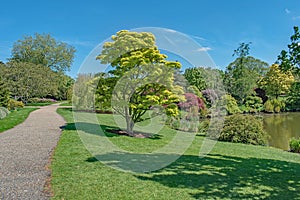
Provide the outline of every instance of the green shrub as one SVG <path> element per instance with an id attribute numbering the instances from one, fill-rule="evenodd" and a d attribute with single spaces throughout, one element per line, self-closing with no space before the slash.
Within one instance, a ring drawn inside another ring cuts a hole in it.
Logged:
<path id="1" fill-rule="evenodd" d="M 177 130 L 188 132 L 198 132 L 198 121 L 194 121 L 185 119 L 171 118 L 173 119 L 169 119 L 167 123 L 168 123 L 171 128 Z"/>
<path id="2" fill-rule="evenodd" d="M 200 134 L 204 134 L 205 135 L 209 127 L 209 123 L 210 124 L 208 119 L 204 119 L 206 120 L 201 120 L 198 125 L 198 131 Z"/>
<path id="3" fill-rule="evenodd" d="M 5 118 L 10 112 L 9 110 L 3 107 L 0 107 L 0 120 Z"/>
<path id="4" fill-rule="evenodd" d="M 261 112 L 263 109 L 263 101 L 260 97 L 256 96 L 248 96 L 248 98 L 247 96 L 245 100 L 244 107 L 242 109 L 243 112 L 250 113 L 254 113 Z"/>
<path id="5" fill-rule="evenodd" d="M 264 131 L 263 126 L 262 120 L 257 118 L 257 117 L 250 115 L 232 115 L 234 116 L 230 116 L 226 117 L 222 131 L 219 138 L 220 141 L 226 141 L 238 143 L 243 143 L 257 145 L 263 145 L 267 143 L 267 138 L 268 136 L 266 132 Z"/>
<path id="6" fill-rule="evenodd" d="M 289 143 L 290 149 L 291 152 L 300 153 L 300 136 L 299 139 L 293 138 L 291 139 Z"/>
<path id="7" fill-rule="evenodd" d="M 264 105 L 265 108 L 264 111 L 270 113 L 279 113 L 280 111 L 285 109 L 285 104 L 283 100 L 273 99 L 269 99 L 271 100 L 266 101 Z"/>
<path id="8" fill-rule="evenodd" d="M 274 106 L 271 101 L 272 100 L 269 100 L 265 102 L 264 106 L 265 110 L 264 108 L 265 112 L 272 113 L 274 112 Z"/>
<path id="9" fill-rule="evenodd" d="M 220 102 L 218 102 L 218 106 L 221 107 L 223 106 L 226 110 L 227 114 L 230 115 L 238 113 L 242 112 L 241 111 L 238 106 L 235 98 L 228 94 L 221 96 Z"/>
<path id="10" fill-rule="evenodd" d="M 53 99 L 43 98 L 32 98 L 28 99 L 27 103 L 53 103 L 57 101 Z"/>
<path id="11" fill-rule="evenodd" d="M 10 99 L 8 105 L 8 109 L 11 110 L 15 110 L 19 108 L 23 108 L 24 107 L 24 103 L 21 101 L 17 101 L 13 99 Z"/>
<path id="12" fill-rule="evenodd" d="M 173 119 L 171 123 L 170 124 L 171 128 L 177 130 L 179 130 L 180 126 L 180 120 L 176 119 Z"/>

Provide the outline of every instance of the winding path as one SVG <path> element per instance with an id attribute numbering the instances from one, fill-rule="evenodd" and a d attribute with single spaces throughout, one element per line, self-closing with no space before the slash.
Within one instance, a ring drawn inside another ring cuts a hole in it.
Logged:
<path id="1" fill-rule="evenodd" d="M 36 200 L 49 199 L 49 195 L 44 192 L 46 181 L 50 176 L 50 172 L 47 168 L 52 151 L 56 145 L 61 133 L 60 127 L 66 123 L 61 116 L 56 113 L 56 109 L 58 108 L 58 104 L 43 107 L 31 113 L 27 119 L 21 124 L 11 129 L 0 134 L 0 199 L 9 199 Z"/>

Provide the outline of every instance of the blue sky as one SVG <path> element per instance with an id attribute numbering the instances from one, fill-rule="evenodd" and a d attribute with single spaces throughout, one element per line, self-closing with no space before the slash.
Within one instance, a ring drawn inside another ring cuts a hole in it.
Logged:
<path id="1" fill-rule="evenodd" d="M 12 1 L 1 2 L 0 23 L 0 60 L 5 61 L 10 57 L 10 53 L 13 43 L 25 35 L 32 35 L 36 32 L 41 33 L 49 33 L 58 40 L 67 42 L 77 49 L 76 57 L 71 70 L 68 74 L 75 77 L 81 64 L 89 53 L 100 43 L 118 31 L 124 29 L 130 29 L 142 27 L 161 27 L 176 30 L 190 36 L 204 47 L 217 65 L 223 70 L 233 59 L 232 54 L 240 42 L 252 42 L 250 54 L 271 64 L 275 61 L 281 50 L 285 49 L 293 32 L 293 26 L 300 26 L 300 0 L 268 0 L 262 1 L 254 0 L 248 1 L 226 0 L 195 0 L 177 1 L 165 0 L 139 1 L 133 0 L 121 1 L 96 1 L 88 0 L 84 1 L 54 0 L 35 1 L 31 0 L 23 1 L 10 0 Z"/>

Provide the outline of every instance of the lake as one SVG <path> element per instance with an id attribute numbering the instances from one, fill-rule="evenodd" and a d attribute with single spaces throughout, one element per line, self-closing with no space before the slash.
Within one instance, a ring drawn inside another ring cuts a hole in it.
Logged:
<path id="1" fill-rule="evenodd" d="M 278 148 L 285 150 L 289 150 L 289 142 L 290 138 L 294 137 L 299 138 L 300 136 L 300 112 L 292 112 L 288 113 L 272 114 L 267 114 L 263 115 L 264 123 L 264 128 L 270 136 L 269 143 L 270 146 Z"/>

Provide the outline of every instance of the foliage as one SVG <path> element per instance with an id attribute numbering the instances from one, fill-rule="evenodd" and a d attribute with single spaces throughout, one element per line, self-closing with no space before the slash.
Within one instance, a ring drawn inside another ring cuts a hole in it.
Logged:
<path id="1" fill-rule="evenodd" d="M 294 29 L 294 34 L 290 37 L 291 41 L 291 42 L 288 46 L 288 52 L 284 50 L 283 49 L 278 57 L 278 63 L 280 64 L 280 68 L 285 71 L 291 70 L 294 74 L 299 76 L 300 68 L 300 36 L 299 27 L 295 26 Z"/>
<path id="2" fill-rule="evenodd" d="M 203 100 L 196 95 L 192 93 L 186 93 L 184 94 L 186 101 L 182 102 L 181 101 L 178 105 L 182 110 L 189 111 L 189 110 L 194 108 L 195 106 L 198 112 L 199 111 L 205 109 L 205 105 Z"/>
<path id="3" fill-rule="evenodd" d="M 101 74 L 97 74 L 93 81 L 94 83 L 92 84 L 97 86 L 97 87 L 95 91 L 95 106 L 97 110 L 105 111 L 111 109 L 111 101 L 113 90 L 116 84 L 117 79 L 114 77 L 108 75 L 110 74 L 104 73 L 99 73 Z"/>
<path id="4" fill-rule="evenodd" d="M 287 93 L 289 89 L 294 81 L 294 77 L 291 71 L 285 71 L 281 70 L 278 64 L 273 64 L 269 69 L 269 70 L 266 74 L 259 82 L 260 87 L 264 89 L 269 97 L 274 97 L 278 99 L 279 95 Z"/>
<path id="5" fill-rule="evenodd" d="M 300 153 L 300 138 L 296 139 L 297 138 L 292 138 L 289 143 L 290 149 L 291 152 Z"/>
<path id="6" fill-rule="evenodd" d="M 244 143 L 256 145 L 262 145 L 266 144 L 267 140 L 267 133 L 264 131 L 263 126 L 262 120 L 255 117 L 256 116 L 248 115 L 242 115 L 238 114 L 236 115 L 228 116 L 225 121 L 224 126 L 220 135 L 219 140 L 221 141 L 225 141 L 237 143 Z"/>
<path id="7" fill-rule="evenodd" d="M 7 84 L 11 93 L 11 96 L 15 99 L 19 99 L 26 103 L 28 99 L 36 97 L 40 98 L 51 97 L 57 99 L 65 99 L 67 96 L 67 91 L 72 87 L 72 83 L 66 85 L 65 82 L 72 82 L 70 77 L 67 76 L 62 73 L 53 71 L 48 67 L 42 65 L 38 65 L 30 63 L 12 62 L 8 62 L 5 66 L 0 68 L 0 73 L 3 74 L 3 78 Z"/>
<path id="8" fill-rule="evenodd" d="M 269 100 L 265 102 L 264 107 L 265 112 L 271 113 L 276 112 L 274 113 L 278 113 L 285 108 L 285 104 L 283 100 L 273 99 L 269 99 Z"/>
<path id="9" fill-rule="evenodd" d="M 249 52 L 249 44 L 242 43 L 237 50 L 236 49 L 234 55 L 236 55 L 239 57 L 235 61 L 229 64 L 226 69 L 224 79 L 224 83 L 228 92 L 238 101 L 238 104 L 242 104 L 245 98 L 250 95 L 254 93 L 254 90 L 257 86 L 257 82 L 265 73 L 266 68 L 268 64 L 260 60 L 250 56 L 248 56 Z"/>
<path id="10" fill-rule="evenodd" d="M 182 131 L 189 132 L 197 133 L 199 130 L 198 121 L 191 119 L 187 119 L 184 117 L 192 117 L 188 115 L 190 114 L 188 113 L 181 113 L 182 116 L 179 118 L 171 117 L 170 120 L 169 124 L 170 128 L 175 129 L 173 130 L 178 130 Z M 197 116 L 195 119 L 199 119 Z"/>
<path id="11" fill-rule="evenodd" d="M 131 32 L 123 30 L 112 36 L 112 42 L 107 42 L 103 45 L 103 49 L 101 53 L 97 58 L 101 61 L 102 64 L 110 64 L 113 68 L 109 73 L 111 74 L 119 80 L 117 87 L 114 92 L 115 99 L 111 100 L 115 103 L 112 107 L 114 111 L 120 114 L 125 118 L 127 126 L 127 132 L 132 135 L 133 131 L 134 123 L 141 121 L 143 116 L 152 105 L 160 105 L 165 107 L 166 114 L 174 116 L 178 114 L 177 106 L 173 104 L 181 100 L 175 91 L 180 92 L 180 87 L 173 86 L 174 80 L 174 75 L 175 69 L 179 69 L 181 66 L 179 62 L 166 61 L 167 55 L 161 54 L 155 44 L 155 36 L 151 33 L 143 32 L 139 33 L 135 32 Z"/>
<path id="12" fill-rule="evenodd" d="M 240 43 L 238 48 L 235 50 L 234 51 L 233 56 L 244 57 L 248 56 L 249 54 L 251 41 L 250 43 L 246 43 L 242 42 L 244 43 Z"/>
<path id="13" fill-rule="evenodd" d="M 1 107 L 0 108 L 0 120 L 5 118 L 10 112 L 7 108 Z"/>
<path id="14" fill-rule="evenodd" d="M 199 67 L 196 67 L 192 68 L 187 68 L 184 73 L 184 78 L 188 81 L 189 85 L 194 86 L 200 91 L 208 89 L 221 89 L 223 88 L 223 84 L 222 80 L 223 76 L 223 72 L 221 70 L 210 68 Z"/>
<path id="15" fill-rule="evenodd" d="M 241 111 L 238 106 L 236 101 L 230 94 L 226 94 L 222 96 L 219 103 L 221 105 L 225 105 L 224 108 L 226 109 L 226 113 L 230 115 L 238 113 L 242 112 Z"/>
<path id="16" fill-rule="evenodd" d="M 10 95 L 9 89 L 8 88 L 6 84 L 1 78 L 0 76 L 0 107 L 5 107 L 7 108 L 9 103 Z"/>
<path id="17" fill-rule="evenodd" d="M 82 110 L 95 110 L 95 105 L 94 96 L 95 92 L 94 79 L 95 78 L 94 75 L 90 74 L 78 74 L 78 76 L 76 79 L 73 90 L 72 103 L 75 108 L 75 109 Z"/>
<path id="18" fill-rule="evenodd" d="M 300 109 L 300 82 L 294 82 L 291 86 L 290 91 L 289 91 L 286 103 L 288 105 L 286 105 L 288 110 L 290 110 L 299 111 Z"/>
<path id="19" fill-rule="evenodd" d="M 57 101 L 53 99 L 43 98 L 31 98 L 26 102 L 31 103 L 53 103 L 57 102 Z"/>
<path id="20" fill-rule="evenodd" d="M 263 104 L 263 100 L 258 96 L 251 95 L 251 96 L 246 97 L 242 111 L 248 113 L 256 113 L 261 112 L 264 108 Z"/>
<path id="21" fill-rule="evenodd" d="M 11 99 L 9 100 L 8 109 L 11 110 L 15 110 L 21 108 L 25 107 L 24 106 L 24 103 L 21 101 L 17 101 L 13 99 Z"/>
<path id="22" fill-rule="evenodd" d="M 74 58 L 75 48 L 63 42 L 58 41 L 49 34 L 39 34 L 37 33 L 33 36 L 26 36 L 21 40 L 19 40 L 13 45 L 11 61 L 24 62 L 32 63 L 36 65 L 42 65 L 48 67 L 53 70 L 58 71 L 64 71 L 69 70 L 72 64 Z"/>
<path id="23" fill-rule="evenodd" d="M 202 90 L 202 94 L 208 107 L 210 107 L 214 104 L 220 99 L 221 99 L 222 96 L 225 95 L 225 92 L 217 89 L 216 90 L 212 89 L 207 89 L 203 91 Z"/>
<path id="24" fill-rule="evenodd" d="M 207 88 L 205 72 L 203 68 L 197 67 L 199 68 L 194 67 L 196 68 L 187 68 L 184 73 L 184 76 L 186 80 L 187 80 L 189 84 L 194 86 L 200 91 L 205 90 Z"/>

